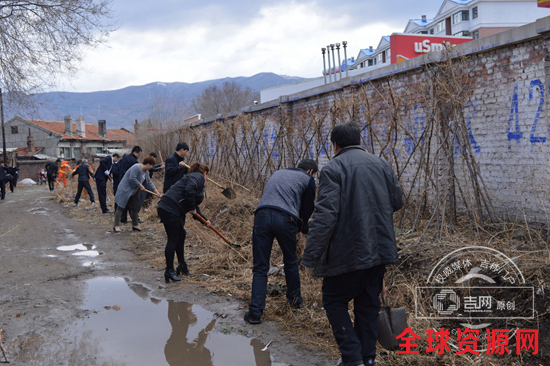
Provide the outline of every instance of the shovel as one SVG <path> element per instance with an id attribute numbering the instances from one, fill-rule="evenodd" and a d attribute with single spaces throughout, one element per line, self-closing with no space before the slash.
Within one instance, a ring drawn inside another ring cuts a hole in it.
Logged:
<path id="1" fill-rule="evenodd" d="M 156 196 L 160 198 L 161 197 L 162 197 L 161 195 L 149 190 L 145 189 L 144 191 L 151 194 Z"/>
<path id="2" fill-rule="evenodd" d="M 228 244 L 233 247 L 241 248 L 240 247 L 242 246 L 240 244 L 233 242 L 230 241 L 222 234 L 215 228 L 211 225 L 210 228 Z M 208 224 L 206 220 L 203 217 L 196 213 L 193 213 L 194 216 L 205 225 L 207 225 Z"/>
<path id="3" fill-rule="evenodd" d="M 406 313 L 404 308 L 390 308 L 387 303 L 385 281 L 384 281 L 381 295 L 382 303 L 382 308 L 379 313 L 378 330 L 378 341 L 386 350 L 395 350 L 399 349 L 399 341 L 395 338 L 408 328 Z"/>
<path id="4" fill-rule="evenodd" d="M 229 199 L 233 199 L 236 198 L 236 195 L 234 191 L 229 187 L 227 188 L 209 178 L 208 177 L 208 181 L 209 181 L 217 186 L 222 189 L 222 192 L 221 192 L 225 197 Z M 191 167 L 184 162 L 184 166 L 188 168 L 188 169 Z"/>

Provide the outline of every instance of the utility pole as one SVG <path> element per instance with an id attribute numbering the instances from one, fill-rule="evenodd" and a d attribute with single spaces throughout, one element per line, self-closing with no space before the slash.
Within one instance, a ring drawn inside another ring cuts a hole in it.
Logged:
<path id="1" fill-rule="evenodd" d="M 6 142 L 5 133 L 4 120 L 3 101 L 2 94 L 2 90 L 0 87 L 0 110 L 1 128 L 2 132 L 3 152 L 3 158 L 4 164 L 7 164 L 7 157 Z"/>

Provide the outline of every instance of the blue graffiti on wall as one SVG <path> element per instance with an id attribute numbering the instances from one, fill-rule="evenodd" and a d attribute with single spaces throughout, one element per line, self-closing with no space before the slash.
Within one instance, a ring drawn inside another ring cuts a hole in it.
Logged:
<path id="1" fill-rule="evenodd" d="M 510 141 L 516 139 L 516 144 L 520 144 L 520 140 L 523 136 L 523 134 L 520 130 L 519 124 L 518 91 L 518 85 L 516 84 L 514 88 L 514 93 L 512 98 L 512 102 L 510 111 L 509 124 L 507 131 L 508 135 L 508 140 Z M 513 123 L 515 127 L 512 132 Z"/>
<path id="2" fill-rule="evenodd" d="M 414 119 L 414 123 L 410 123 L 406 126 L 412 136 L 412 137 L 408 135 L 404 137 L 403 145 L 409 155 L 413 152 L 416 146 L 416 142 L 418 139 L 419 131 L 421 136 L 424 131 L 425 116 L 419 112 L 419 107 L 421 107 L 421 103 L 416 103 L 413 107 L 414 113 L 413 111 Z M 422 137 L 419 142 L 420 144 L 422 141 Z"/>
<path id="3" fill-rule="evenodd" d="M 472 101 L 466 104 L 464 108 L 465 109 L 469 108 L 472 105 L 473 109 L 472 113 L 467 113 L 465 114 L 466 120 L 466 126 L 468 131 L 469 139 L 469 140 L 474 152 L 477 153 L 481 152 L 481 148 L 479 144 L 477 142 L 473 134 L 471 126 L 471 120 L 472 118 L 476 113 L 478 109 L 478 104 L 476 100 L 472 100 Z"/>
<path id="4" fill-rule="evenodd" d="M 533 89 L 538 88 L 539 92 L 539 102 L 536 115 L 531 129 L 530 140 L 531 144 L 538 143 L 542 143 L 546 142 L 547 137 L 543 136 L 535 136 L 536 129 L 537 125 L 544 102 L 544 89 L 542 84 L 540 80 L 535 80 L 530 83 L 529 98 L 530 102 L 533 98 Z"/>
<path id="5" fill-rule="evenodd" d="M 530 82 L 529 89 L 529 101 L 537 100 L 537 93 L 538 95 L 537 110 L 530 129 L 529 141 L 533 145 L 537 143 L 544 143 L 548 140 L 546 136 L 536 135 L 536 131 L 543 105 L 544 105 L 545 89 L 542 82 L 538 79 Z M 516 145 L 520 144 L 520 140 L 523 138 L 523 134 L 520 130 L 520 117 L 518 97 L 518 85 L 516 84 L 514 88 L 514 92 L 510 111 L 509 124 L 507 131 L 507 136 L 510 143 L 512 140 L 516 140 Z"/>

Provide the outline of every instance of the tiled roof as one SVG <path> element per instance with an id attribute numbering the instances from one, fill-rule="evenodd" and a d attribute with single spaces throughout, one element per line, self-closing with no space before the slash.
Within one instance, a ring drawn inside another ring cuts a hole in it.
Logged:
<path id="1" fill-rule="evenodd" d="M 134 134 L 131 132 L 123 128 L 119 129 L 111 129 L 107 132 L 112 133 L 119 136 L 125 140 L 126 140 L 127 145 L 136 145 L 137 142 Z"/>
<path id="2" fill-rule="evenodd" d="M 16 154 L 18 157 L 22 157 L 29 156 L 28 146 L 27 148 L 27 146 L 23 147 L 20 147 L 16 148 Z M 32 155 L 33 155 L 43 150 L 45 148 L 42 146 L 35 146 L 35 150 Z"/>
<path id="3" fill-rule="evenodd" d="M 100 137 L 98 130 L 98 126 L 93 124 L 85 124 L 86 137 L 83 137 L 76 134 L 76 124 L 72 123 L 73 136 L 65 134 L 65 126 L 64 122 L 54 121 L 32 120 L 24 119 L 30 123 L 57 134 L 62 135 L 62 139 L 67 140 L 87 140 L 110 141 L 124 141 L 128 140 L 118 133 L 114 133 L 108 129 L 106 138 Z"/>

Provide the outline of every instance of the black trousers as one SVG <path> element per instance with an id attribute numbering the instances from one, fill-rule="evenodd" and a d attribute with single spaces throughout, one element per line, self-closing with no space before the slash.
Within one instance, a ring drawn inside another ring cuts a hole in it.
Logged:
<path id="1" fill-rule="evenodd" d="M 83 188 L 84 190 L 85 188 L 89 195 L 90 199 L 92 203 L 96 200 L 94 200 L 94 195 L 90 185 L 88 181 L 78 181 L 78 188 L 74 203 L 78 204 Z"/>
<path id="2" fill-rule="evenodd" d="M 6 191 L 5 181 L 4 179 L 0 179 L 0 197 L 3 201 L 5 199 L 5 195 Z"/>
<path id="3" fill-rule="evenodd" d="M 14 175 L 16 176 L 12 176 L 12 180 L 10 180 L 10 190 L 13 194 L 15 187 L 16 189 L 18 179 L 18 175 Z"/>
<path id="4" fill-rule="evenodd" d="M 49 174 L 47 178 L 48 182 L 49 190 L 52 191 L 54 191 L 55 185 L 55 181 L 56 181 L 55 177 L 50 177 Z"/>
<path id="5" fill-rule="evenodd" d="M 184 227 L 185 221 L 185 215 L 182 219 L 178 216 L 166 211 L 161 208 L 157 208 L 157 213 L 163 224 L 168 238 L 165 249 L 166 269 L 174 269 L 174 253 L 176 254 L 179 264 L 185 264 L 184 255 L 184 246 L 186 235 Z"/>
<path id="6" fill-rule="evenodd" d="M 324 277 L 322 288 L 323 305 L 342 356 L 342 361 L 345 366 L 354 366 L 366 363 L 370 359 L 374 359 L 376 355 L 376 345 L 378 333 L 378 316 L 380 308 L 380 301 L 379 297 L 382 287 L 385 269 L 385 264 L 367 269 L 359 270 L 332 277 Z M 352 299 L 354 303 L 355 322 L 353 325 L 348 312 L 348 304 Z"/>
<path id="7" fill-rule="evenodd" d="M 108 211 L 108 209 L 106 203 L 107 193 L 106 188 L 107 182 L 105 181 L 100 181 L 96 179 L 96 186 L 99 200 L 102 212 L 104 213 Z"/>

